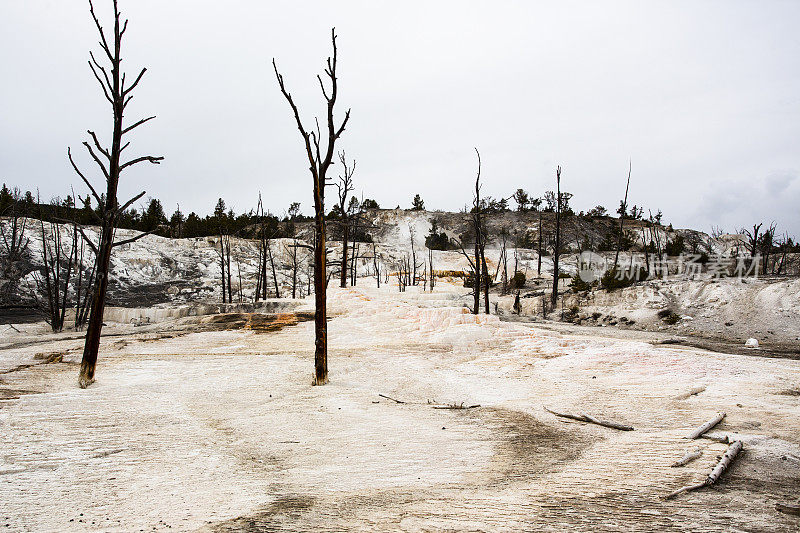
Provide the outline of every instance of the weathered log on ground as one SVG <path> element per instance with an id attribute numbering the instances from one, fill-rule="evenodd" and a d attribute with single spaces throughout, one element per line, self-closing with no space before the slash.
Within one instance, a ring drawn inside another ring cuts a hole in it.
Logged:
<path id="1" fill-rule="evenodd" d="M 688 391 L 682 394 L 676 396 L 674 399 L 679 400 L 684 400 L 689 398 L 695 395 L 697 395 L 705 391 L 707 387 L 706 385 L 694 387 Z"/>
<path id="2" fill-rule="evenodd" d="M 800 516 L 800 505 L 792 505 L 788 504 L 776 503 L 776 510 L 783 513 L 793 515 Z"/>
<path id="3" fill-rule="evenodd" d="M 463 402 L 460 404 L 436 405 L 432 405 L 432 408 L 437 409 L 449 409 L 454 410 L 467 409 L 471 409 L 481 407 L 481 405 L 479 404 L 470 405 L 466 405 L 465 406 Z"/>
<path id="4" fill-rule="evenodd" d="M 557 412 L 550 409 L 545 406 L 543 406 L 546 411 L 557 416 L 583 422 L 591 423 L 602 426 L 624 431 L 632 431 L 635 429 L 631 426 L 612 421 L 602 420 L 584 413 L 577 415 L 566 413 Z"/>
<path id="5" fill-rule="evenodd" d="M 707 434 L 705 435 L 701 435 L 700 438 L 710 440 L 721 443 L 725 444 L 729 444 L 732 442 L 731 438 L 727 435 L 720 436 L 718 435 L 711 435 Z"/>
<path id="6" fill-rule="evenodd" d="M 378 394 L 378 396 L 383 398 L 391 400 L 399 404 L 403 404 L 406 403 L 406 402 L 392 398 L 388 396 L 382 394 Z"/>
<path id="7" fill-rule="evenodd" d="M 711 429 L 724 419 L 727 413 L 721 412 L 716 415 L 716 416 L 699 427 L 689 434 L 686 438 L 691 439 L 696 439 Z"/>
<path id="8" fill-rule="evenodd" d="M 682 458 L 670 465 L 672 467 L 680 467 L 684 466 L 689 463 L 702 456 L 701 448 L 697 448 L 686 452 Z"/>
<path id="9" fill-rule="evenodd" d="M 704 481 L 696 484 L 683 487 L 665 496 L 664 499 L 671 499 L 683 493 L 688 492 L 707 486 L 715 484 L 719 478 L 730 465 L 736 457 L 741 451 L 743 446 L 741 441 L 734 441 L 728 448 L 720 460 L 708 475 Z"/>

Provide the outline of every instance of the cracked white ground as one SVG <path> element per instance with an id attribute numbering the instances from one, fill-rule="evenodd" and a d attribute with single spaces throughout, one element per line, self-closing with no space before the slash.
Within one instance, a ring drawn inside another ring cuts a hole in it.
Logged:
<path id="1" fill-rule="evenodd" d="M 268 334 L 245 330 L 168 334 L 176 321 L 159 323 L 146 330 L 110 323 L 101 346 L 96 383 L 85 391 L 77 388 L 77 364 L 82 343 L 77 334 L 46 335 L 42 325 L 17 326 L 20 332 L 6 329 L 0 352 L 0 486 L 0 531 L 307 530 L 489 531 L 552 530 L 797 531 L 800 518 L 775 512 L 775 503 L 796 504 L 800 482 L 800 361 L 710 352 L 596 335 L 573 336 L 488 317 L 466 315 L 458 305 L 464 290 L 442 282 L 433 294 L 374 287 L 367 281 L 352 289 L 329 289 L 329 385 L 312 388 L 313 322 L 306 322 Z M 716 486 L 663 502 L 661 495 L 703 479 L 726 446 L 710 440 L 686 441 L 683 436 L 720 410 L 728 415 L 712 433 L 738 436 L 746 449 Z M 635 426 L 630 433 L 556 418 L 542 408 L 594 414 Z M 704 455 L 684 468 L 669 468 L 689 448 L 700 446 Z M 479 409 L 434 410 L 428 402 L 480 404 Z M 65 353 L 62 363 L 45 364 L 37 354 Z"/>

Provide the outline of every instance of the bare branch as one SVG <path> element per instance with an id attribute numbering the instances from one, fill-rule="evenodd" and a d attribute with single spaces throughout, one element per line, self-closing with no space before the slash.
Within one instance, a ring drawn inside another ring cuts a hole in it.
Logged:
<path id="1" fill-rule="evenodd" d="M 311 149 L 309 136 L 304 127 L 300 118 L 298 109 L 290 93 L 286 90 L 283 76 L 278 72 L 275 59 L 273 57 L 273 66 L 280 89 L 282 93 L 292 109 L 297 126 L 304 139 L 310 163 L 314 166 L 313 153 Z"/>
<path id="2" fill-rule="evenodd" d="M 94 65 L 90 62 L 88 62 L 89 66 L 100 85 L 104 93 L 105 98 L 113 105 L 114 103 L 109 94 L 109 90 L 107 89 L 105 84 L 99 76 L 96 71 Z"/>
<path id="3" fill-rule="evenodd" d="M 98 203 L 102 210 L 104 204 L 94 188 L 88 180 L 84 175 L 78 168 L 73 159 L 71 155 L 71 148 L 68 148 L 68 157 L 72 166 L 75 171 L 81 178 L 90 190 L 92 194 Z"/>
<path id="4" fill-rule="evenodd" d="M 141 198 L 145 195 L 145 190 L 127 202 L 120 207 L 118 209 L 118 213 L 122 213 L 123 212 L 130 207 L 133 203 Z"/>
<path id="5" fill-rule="evenodd" d="M 162 156 L 143 156 L 130 161 L 120 166 L 120 172 L 124 169 L 142 162 L 149 162 L 153 164 L 159 164 L 165 158 Z"/>
<path id="6" fill-rule="evenodd" d="M 55 218 L 56 221 L 70 224 L 74 225 L 75 229 L 80 233 L 84 240 L 89 246 L 96 255 L 98 255 L 98 248 L 86 234 L 83 229 L 81 225 L 77 224 L 74 220 L 70 220 L 58 218 Z"/>
<path id="7" fill-rule="evenodd" d="M 143 68 L 139 74 L 136 79 L 130 87 L 126 89 L 123 84 L 122 95 L 123 96 L 127 96 L 139 83 L 147 70 L 146 68 Z"/>
<path id="8" fill-rule="evenodd" d="M 101 169 L 107 180 L 110 176 L 109 171 L 102 162 L 93 150 L 89 143 L 84 141 L 82 144 L 85 146 L 92 158 L 97 164 Z"/>
<path id="9" fill-rule="evenodd" d="M 89 130 L 88 129 L 88 134 L 91 136 L 96 147 L 107 159 L 111 160 L 111 157 L 108 151 L 103 148 L 100 143 L 96 135 L 93 131 Z"/>
<path id="10" fill-rule="evenodd" d="M 89 1 L 90 7 L 90 12 L 93 19 L 101 37 L 100 45 L 106 53 L 110 61 L 114 59 L 112 55 L 102 27 L 94 11 L 92 0 Z"/>
<path id="11" fill-rule="evenodd" d="M 122 135 L 123 135 L 129 132 L 147 122 L 151 120 L 157 118 L 154 116 L 150 116 L 152 117 L 145 118 L 126 128 L 122 131 Z"/>
<path id="12" fill-rule="evenodd" d="M 134 237 L 117 242 L 113 243 L 111 247 L 117 247 L 125 244 L 129 244 L 135 242 L 148 235 L 152 234 L 157 230 L 149 230 L 151 231 L 144 232 Z"/>
<path id="13" fill-rule="evenodd" d="M 328 99 L 329 101 L 329 97 L 324 86 L 321 76 L 317 75 L 317 78 L 319 82 L 322 92 L 327 102 Z"/>

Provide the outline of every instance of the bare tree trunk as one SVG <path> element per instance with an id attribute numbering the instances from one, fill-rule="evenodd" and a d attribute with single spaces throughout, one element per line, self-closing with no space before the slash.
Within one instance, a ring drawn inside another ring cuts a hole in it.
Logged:
<path id="1" fill-rule="evenodd" d="M 347 284 L 348 268 L 348 244 L 351 219 L 351 215 L 347 201 L 348 195 L 353 189 L 352 177 L 354 173 L 356 165 L 355 159 L 351 167 L 347 162 L 345 152 L 343 151 L 338 154 L 343 168 L 343 174 L 340 174 L 336 184 L 338 191 L 339 208 L 341 217 L 343 235 L 342 244 L 342 257 L 340 277 L 340 284 L 341 288 L 345 288 Z"/>
<path id="2" fill-rule="evenodd" d="M 113 0 L 114 14 L 113 44 L 109 45 L 103 29 L 96 16 L 90 0 L 90 12 L 100 35 L 100 44 L 110 63 L 110 73 L 90 54 L 91 60 L 89 64 L 95 77 L 101 86 L 105 97 L 112 105 L 113 113 L 112 141 L 110 150 L 103 148 L 93 132 L 89 132 L 96 148 L 106 158 L 104 163 L 88 142 L 83 143 L 92 158 L 102 170 L 107 184 L 105 199 L 101 198 L 75 164 L 68 149 L 68 155 L 74 169 L 90 189 L 101 209 L 101 237 L 97 252 L 97 261 L 95 289 L 88 325 L 78 384 L 84 389 L 93 382 L 103 323 L 103 316 L 108 285 L 108 275 L 112 250 L 114 246 L 130 242 L 146 234 L 114 244 L 114 230 L 117 216 L 145 194 L 143 192 L 120 207 L 117 200 L 117 192 L 121 172 L 127 168 L 143 162 L 159 164 L 163 157 L 142 156 L 121 164 L 121 153 L 129 144 L 122 145 L 123 135 L 156 117 L 145 118 L 127 127 L 123 127 L 123 113 L 132 97 L 131 93 L 141 80 L 147 69 L 142 70 L 132 83 L 126 87 L 125 77 L 121 71 L 121 55 L 122 39 L 127 27 L 127 20 L 121 25 L 117 0 Z"/>
<path id="3" fill-rule="evenodd" d="M 228 294 L 228 303 L 233 303 L 232 294 L 232 285 L 231 262 L 231 257 L 230 236 L 226 235 L 225 241 L 226 263 L 227 284 Z"/>
<path id="4" fill-rule="evenodd" d="M 415 246 L 415 231 L 411 224 L 409 223 L 410 240 L 411 248 L 412 275 L 411 282 L 412 285 L 417 285 L 417 266 Z"/>
<path id="5" fill-rule="evenodd" d="M 357 265 L 359 258 L 360 247 L 354 240 L 353 245 L 353 251 L 351 263 L 351 272 L 352 274 L 351 279 L 351 286 L 356 286 L 357 282 Z"/>
<path id="6" fill-rule="evenodd" d="M 627 200 L 629 188 L 630 179 L 631 175 L 631 164 L 629 161 L 629 172 L 627 180 L 626 189 L 624 198 L 622 206 L 622 213 L 620 213 L 620 219 L 618 241 L 617 248 L 615 256 L 614 269 L 616 269 L 622 244 L 623 234 L 623 227 L 624 221 L 625 211 L 627 207 Z"/>
<path id="7" fill-rule="evenodd" d="M 348 263 L 348 254 L 349 222 L 345 220 L 343 224 L 342 256 L 341 270 L 340 274 L 340 287 L 344 289 L 347 285 L 347 278 L 349 274 L 347 267 Z"/>
<path id="8" fill-rule="evenodd" d="M 221 277 L 222 299 L 223 304 L 227 303 L 226 296 L 227 296 L 226 287 L 226 270 L 225 251 L 223 235 L 221 229 L 219 234 L 220 240 L 220 249 L 219 253 L 220 257 Z"/>
<path id="9" fill-rule="evenodd" d="M 541 277 L 542 256 L 543 248 L 543 234 L 542 213 L 540 210 L 539 215 L 539 220 L 538 243 L 538 256 L 537 273 L 538 277 Z"/>
<path id="10" fill-rule="evenodd" d="M 273 280 L 275 291 L 275 298 L 281 298 L 280 294 L 276 271 L 273 254 L 271 248 L 269 241 L 267 243 L 267 250 L 272 272 Z M 266 284 L 265 282 L 264 293 L 266 299 Z"/>
<path id="11" fill-rule="evenodd" d="M 377 288 L 380 288 L 381 279 L 381 275 L 379 267 L 377 260 L 377 256 L 375 243 L 373 241 L 372 245 L 373 257 L 373 265 L 375 272 L 377 283 Z"/>
<path id="12" fill-rule="evenodd" d="M 552 307 L 555 309 L 558 295 L 559 269 L 560 241 L 560 223 L 562 206 L 562 202 L 560 194 L 560 181 L 561 171 L 560 166 L 558 166 L 556 175 L 557 179 L 556 213 L 555 240 L 553 259 L 553 288 L 551 298 Z"/>
<path id="13" fill-rule="evenodd" d="M 434 265 L 433 260 L 432 249 L 428 249 L 428 256 L 430 276 L 430 290 L 432 293 L 435 285 L 435 276 Z"/>
<path id="14" fill-rule="evenodd" d="M 482 271 L 484 283 L 483 287 L 484 297 L 484 310 L 485 314 L 490 314 L 489 296 L 490 280 L 486 261 L 485 256 L 485 242 L 482 242 L 480 250 L 481 259 L 482 267 Z"/>
<path id="15" fill-rule="evenodd" d="M 274 59 L 273 65 L 281 91 L 292 109 L 297 126 L 302 136 L 312 174 L 315 214 L 314 269 L 315 311 L 315 370 L 314 385 L 322 385 L 328 382 L 327 349 L 327 326 L 326 295 L 327 283 L 326 228 L 324 206 L 324 191 L 327 173 L 332 161 L 336 142 L 343 132 L 350 116 L 348 109 L 338 129 L 334 122 L 334 109 L 337 96 L 337 79 L 336 75 L 337 55 L 335 30 L 331 29 L 333 57 L 328 59 L 325 73 L 331 82 L 330 93 L 325 89 L 322 78 L 318 77 L 327 105 L 328 140 L 324 156 L 320 146 L 321 140 L 316 130 L 307 131 L 301 121 L 298 109 L 291 96 L 286 90 L 283 77 L 278 71 Z"/>
<path id="16" fill-rule="evenodd" d="M 474 306 L 472 310 L 473 314 L 478 314 L 480 306 L 480 295 L 482 276 L 481 247 L 481 221 L 480 212 L 481 208 L 480 199 L 480 174 L 481 168 L 480 155 L 476 147 L 476 152 L 478 159 L 478 168 L 475 186 L 475 194 L 474 205 L 473 222 L 475 234 L 474 259 L 474 293 L 473 300 Z"/>

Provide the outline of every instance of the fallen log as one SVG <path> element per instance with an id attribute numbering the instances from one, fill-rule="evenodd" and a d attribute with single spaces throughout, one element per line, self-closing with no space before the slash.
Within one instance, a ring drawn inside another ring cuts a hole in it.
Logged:
<path id="1" fill-rule="evenodd" d="M 698 447 L 685 453 L 683 457 L 669 466 L 674 467 L 680 467 L 684 466 L 689 463 L 702 456 L 701 448 Z"/>
<path id="2" fill-rule="evenodd" d="M 776 503 L 776 510 L 783 513 L 793 515 L 800 516 L 800 505 L 792 505 L 788 504 Z"/>
<path id="3" fill-rule="evenodd" d="M 383 398 L 391 400 L 399 404 L 403 404 L 406 402 L 399 400 L 398 400 L 382 394 L 378 394 L 378 396 Z"/>
<path id="4" fill-rule="evenodd" d="M 664 499 L 671 499 L 683 493 L 692 491 L 697 489 L 715 484 L 722 474 L 730 465 L 742 449 L 743 446 L 741 441 L 734 441 L 728 448 L 717 464 L 708 475 L 704 481 L 696 484 L 683 487 L 665 496 Z"/>
<path id="5" fill-rule="evenodd" d="M 624 431 L 632 431 L 635 429 L 631 426 L 612 421 L 602 420 L 592 416 L 582 413 L 578 415 L 567 413 L 563 413 L 555 411 L 543 406 L 546 411 L 556 416 L 570 419 L 583 422 L 591 423 L 602 426 Z"/>
<path id="6" fill-rule="evenodd" d="M 732 442 L 730 437 L 727 435 L 720 436 L 716 435 L 711 435 L 707 434 L 705 435 L 701 435 L 700 438 L 710 440 L 721 443 L 725 444 L 729 444 Z"/>
<path id="7" fill-rule="evenodd" d="M 436 405 L 432 405 L 432 408 L 437 409 L 451 409 L 456 410 L 465 409 L 469 409 L 481 407 L 481 404 L 467 405 L 465 406 L 463 402 L 460 404 Z"/>
<path id="8" fill-rule="evenodd" d="M 696 429 L 685 438 L 689 439 L 696 439 L 711 429 L 724 419 L 727 413 L 720 412 L 713 418 L 702 425 Z"/>
<path id="9" fill-rule="evenodd" d="M 684 400 L 689 398 L 695 395 L 697 395 L 705 391 L 707 387 L 706 385 L 694 387 L 688 391 L 682 394 L 675 396 L 675 400 Z"/>

